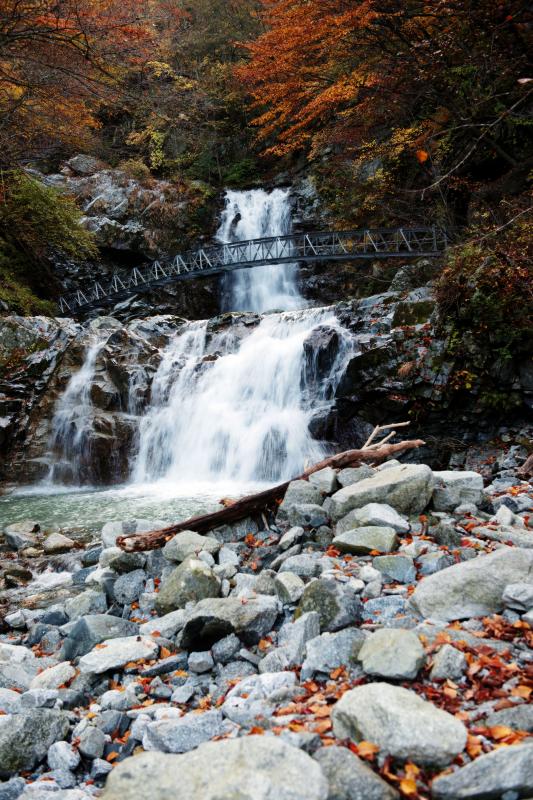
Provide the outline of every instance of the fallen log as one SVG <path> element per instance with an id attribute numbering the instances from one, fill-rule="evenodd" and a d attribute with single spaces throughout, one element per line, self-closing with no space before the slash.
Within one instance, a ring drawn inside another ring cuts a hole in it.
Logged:
<path id="1" fill-rule="evenodd" d="M 202 534 L 221 525 L 232 523 L 254 514 L 259 513 L 283 498 L 291 480 L 257 493 L 241 498 L 219 510 L 208 514 L 197 516 L 162 529 L 139 534 L 122 536 L 117 539 L 117 546 L 128 552 L 147 551 L 162 547 L 177 533 L 188 529 Z M 379 463 L 396 454 L 422 446 L 426 443 L 421 440 L 408 440 L 394 444 L 377 444 L 343 452 L 326 458 L 309 468 L 292 480 L 307 480 L 310 475 L 326 467 L 339 468 L 354 467 L 366 462 Z M 380 426 L 381 430 L 394 426 Z"/>

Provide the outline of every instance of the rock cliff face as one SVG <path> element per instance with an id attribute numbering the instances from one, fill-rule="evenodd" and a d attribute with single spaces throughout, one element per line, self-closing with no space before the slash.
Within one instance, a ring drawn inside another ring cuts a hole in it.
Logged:
<path id="1" fill-rule="evenodd" d="M 1 446 L 4 466 L 2 480 L 28 482 L 46 477 L 53 463 L 56 479 L 63 482 L 109 484 L 127 479 L 138 443 L 139 425 L 152 397 L 154 377 L 166 345 L 185 322 L 177 316 L 162 315 L 122 322 L 112 317 L 101 317 L 82 324 L 62 319 L 5 317 L 0 320 L 2 379 L 0 387 Z M 428 444 L 423 456 L 432 464 L 446 467 L 451 456 L 460 465 L 467 445 L 486 442 L 494 432 L 495 417 L 488 412 L 481 395 L 455 384 L 454 377 L 460 367 L 449 354 L 446 340 L 436 334 L 431 286 L 408 290 L 410 266 L 396 276 L 398 290 L 338 304 L 331 309 L 351 336 L 350 353 L 334 386 L 326 391 L 327 402 L 318 404 L 309 425 L 312 436 L 340 450 L 359 445 L 371 424 L 409 419 Z M 310 395 L 319 391 L 344 345 L 336 329 L 327 325 L 317 325 L 304 343 L 304 357 L 301 376 L 294 376 Z M 250 335 L 261 319 L 256 314 L 225 314 L 210 321 L 206 329 L 208 346 L 195 369 L 209 371 L 220 356 L 216 336 L 230 336 L 233 348 Z M 517 362 L 500 380 L 521 398 L 513 416 L 519 421 L 533 401 L 526 368 Z M 87 363 L 87 351 L 97 342 L 92 368 L 83 376 L 82 388 L 73 390 L 69 380 Z M 80 394 L 70 397 L 71 411 L 58 421 L 58 404 L 68 388 Z M 74 442 L 80 451 L 74 473 L 69 453 Z"/>

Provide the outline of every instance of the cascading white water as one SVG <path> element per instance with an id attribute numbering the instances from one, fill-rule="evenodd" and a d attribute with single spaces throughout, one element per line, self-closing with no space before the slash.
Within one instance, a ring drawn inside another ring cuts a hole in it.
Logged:
<path id="1" fill-rule="evenodd" d="M 95 372 L 96 360 L 105 342 L 98 339 L 90 344 L 87 348 L 81 368 L 71 377 L 64 392 L 57 401 L 51 426 L 50 447 L 53 454 L 53 459 L 46 482 L 54 483 L 64 477 L 63 473 L 66 465 L 70 473 L 69 478 L 74 483 L 81 483 L 84 458 L 90 456 L 85 451 L 85 445 L 92 431 L 93 421 L 92 404 L 90 392 Z"/>
<path id="2" fill-rule="evenodd" d="M 225 198 L 225 206 L 216 238 L 222 243 L 227 243 L 288 234 L 291 230 L 291 220 L 289 198 L 289 190 L 275 189 L 271 193 L 258 189 L 247 191 L 239 191 L 227 190 Z M 305 307 L 305 302 L 297 290 L 297 264 L 280 264 L 234 271 L 226 276 L 223 300 L 223 308 L 230 311 L 243 310 L 262 313 L 272 310 L 289 310 Z"/>
<path id="3" fill-rule="evenodd" d="M 273 481 L 291 477 L 302 470 L 306 462 L 316 462 L 324 453 L 323 445 L 311 437 L 308 426 L 312 413 L 324 403 L 333 386 L 345 351 L 342 347 L 329 375 L 317 383 L 306 369 L 304 342 L 315 327 L 326 325 L 335 328 L 348 344 L 348 335 L 328 308 L 267 315 L 252 333 L 238 345 L 231 337 L 217 337 L 206 346 L 206 323 L 192 323 L 168 346 L 154 380 L 151 407 L 141 422 L 140 448 L 134 472 L 134 480 L 141 483 L 165 477 L 177 483 L 193 478 L 199 481 Z M 205 355 L 221 352 L 215 361 L 205 360 Z"/>

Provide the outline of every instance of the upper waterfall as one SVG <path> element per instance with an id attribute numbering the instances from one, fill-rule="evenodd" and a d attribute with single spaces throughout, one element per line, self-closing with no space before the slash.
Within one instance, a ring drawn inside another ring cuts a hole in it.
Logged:
<path id="1" fill-rule="evenodd" d="M 291 219 L 289 197 L 290 189 L 275 189 L 270 192 L 259 189 L 245 191 L 227 190 L 225 197 L 225 206 L 216 238 L 222 243 L 227 243 L 288 234 L 291 230 Z M 242 310 L 262 313 L 273 310 L 291 310 L 301 308 L 306 305 L 297 288 L 297 264 L 292 264 L 266 266 L 236 271 L 226 276 L 222 302 L 223 310 Z"/>

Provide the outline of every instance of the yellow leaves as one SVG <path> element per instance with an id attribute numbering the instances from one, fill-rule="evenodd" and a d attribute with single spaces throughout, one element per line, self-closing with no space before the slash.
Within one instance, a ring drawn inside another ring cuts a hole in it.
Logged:
<path id="1" fill-rule="evenodd" d="M 474 759 L 483 753 L 483 749 L 481 743 L 481 739 L 477 736 L 471 735 L 473 734 L 468 734 L 466 748 L 466 750 L 470 758 Z"/>
<path id="2" fill-rule="evenodd" d="M 353 748 L 357 755 L 365 759 L 372 760 L 379 751 L 380 747 L 376 744 L 364 740 L 354 745 Z"/>
<path id="3" fill-rule="evenodd" d="M 491 737 L 497 741 L 501 740 L 514 735 L 515 731 L 511 728 L 506 726 L 500 725 L 495 725 L 497 726 L 492 726 L 489 730 Z"/>

